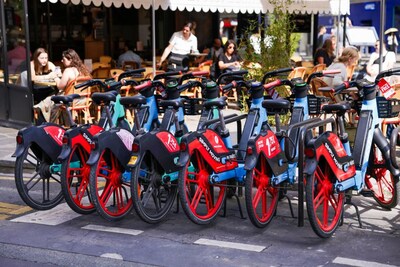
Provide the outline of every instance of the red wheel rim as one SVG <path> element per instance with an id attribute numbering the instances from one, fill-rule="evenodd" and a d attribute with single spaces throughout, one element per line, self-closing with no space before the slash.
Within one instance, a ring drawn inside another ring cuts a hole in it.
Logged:
<path id="1" fill-rule="evenodd" d="M 202 156 L 196 150 L 192 163 L 196 166 L 195 171 L 188 170 L 185 177 L 186 193 L 186 197 L 189 207 L 191 211 L 196 217 L 200 219 L 205 220 L 212 218 L 219 210 L 222 204 L 224 197 L 226 188 L 225 186 L 226 182 L 219 184 L 209 184 L 209 178 L 210 174 L 207 167 L 207 164 Z M 218 194 L 217 198 L 215 200 L 215 194 Z"/>
<path id="2" fill-rule="evenodd" d="M 265 158 L 262 157 L 260 163 L 259 168 L 255 168 L 253 174 L 253 182 L 252 186 L 253 188 L 252 203 L 253 209 L 257 218 L 261 222 L 267 222 L 273 215 L 278 198 L 278 189 L 271 186 L 270 176 L 268 176 L 269 172 Z"/>
<path id="3" fill-rule="evenodd" d="M 334 185 L 330 179 L 329 170 L 327 165 L 325 165 L 325 170 L 324 172 L 318 164 L 315 174 L 314 178 L 313 197 L 313 203 L 314 213 L 319 225 L 320 229 L 326 232 L 332 231 L 336 226 L 340 218 L 343 205 L 344 197 L 344 193 L 335 193 L 334 189 Z"/>
<path id="4" fill-rule="evenodd" d="M 94 205 L 89 201 L 85 201 L 84 197 L 85 198 L 89 196 L 89 185 L 90 167 L 86 163 L 89 154 L 80 147 L 74 147 L 70 156 L 69 161 L 70 165 L 67 170 L 67 177 L 68 185 L 72 185 L 75 182 L 79 182 L 79 187 L 75 190 L 70 186 L 68 187 L 68 191 L 71 198 L 77 206 L 83 209 L 89 210 L 94 208 Z M 75 155 L 78 159 L 80 167 L 71 167 L 72 159 Z"/>
<path id="5" fill-rule="evenodd" d="M 105 181 L 104 189 L 103 187 L 101 190 L 99 181 L 96 182 L 97 193 L 100 206 L 104 212 L 113 217 L 117 217 L 123 215 L 131 209 L 132 203 L 132 198 L 127 195 L 126 187 L 131 186 L 128 184 L 123 182 L 121 178 L 123 169 L 119 162 L 113 154 L 109 152 L 110 158 L 108 165 L 104 160 L 100 160 L 99 165 L 100 167 L 97 168 L 97 177 L 102 177 Z"/>

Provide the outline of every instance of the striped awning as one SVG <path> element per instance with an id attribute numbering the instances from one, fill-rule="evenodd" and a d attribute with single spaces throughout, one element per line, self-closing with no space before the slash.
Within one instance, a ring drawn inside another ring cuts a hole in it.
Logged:
<path id="1" fill-rule="evenodd" d="M 130 7 L 150 9 L 153 4 L 156 9 L 161 9 L 165 10 L 169 9 L 174 10 L 179 10 L 211 12 L 244 13 L 265 13 L 273 11 L 273 5 L 267 0 L 204 0 L 200 1 L 196 0 L 58 0 L 61 2 L 65 4 L 70 2 L 77 5 L 79 4 L 100 6 L 102 4 L 107 7 L 118 7 L 132 8 Z M 338 15 L 339 13 L 344 14 L 349 14 L 350 10 L 350 0 L 294 0 L 284 6 L 290 13 L 313 14 L 327 14 Z M 57 0 L 48 0 L 55 3 Z"/>

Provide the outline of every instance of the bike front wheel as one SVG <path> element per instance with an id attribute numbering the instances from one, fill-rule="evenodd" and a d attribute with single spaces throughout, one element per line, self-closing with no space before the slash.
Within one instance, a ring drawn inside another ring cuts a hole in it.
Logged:
<path id="1" fill-rule="evenodd" d="M 176 181 L 171 181 L 166 177 L 163 179 L 164 170 L 158 165 L 156 165 L 156 160 L 150 152 L 146 152 L 140 159 L 137 166 L 132 170 L 131 187 L 131 193 L 135 210 L 141 219 L 148 223 L 157 223 L 163 220 L 172 208 L 177 192 L 177 185 Z"/>
<path id="2" fill-rule="evenodd" d="M 132 199 L 130 195 L 130 181 L 126 181 L 126 179 L 123 175 L 125 171 L 124 169 L 114 154 L 110 151 L 106 149 L 101 152 L 99 159 L 96 163 L 91 166 L 90 175 L 90 195 L 98 213 L 104 218 L 110 221 L 116 221 L 120 220 L 129 214 L 133 206 L 132 203 Z"/>
<path id="3" fill-rule="evenodd" d="M 209 178 L 210 178 L 211 168 L 198 150 L 193 151 L 187 164 L 179 173 L 178 184 L 179 195 L 183 210 L 190 220 L 197 224 L 208 224 L 213 221 L 222 207 L 226 193 L 226 181 L 216 184 L 211 184 Z"/>
<path id="4" fill-rule="evenodd" d="M 279 195 L 279 190 L 272 186 L 271 175 L 271 170 L 264 157 L 260 156 L 260 157 L 254 169 L 247 172 L 245 184 L 245 196 L 247 211 L 251 222 L 257 227 L 262 228 L 267 226 L 271 221 L 275 213 L 277 206 Z"/>
<path id="5" fill-rule="evenodd" d="M 15 181 L 18 193 L 24 202 L 33 209 L 40 210 L 48 210 L 58 205 L 63 199 L 63 195 L 61 187 L 60 164 L 57 164 L 49 157 L 35 144 L 29 144 L 20 156 L 16 158 L 15 173 Z"/>
<path id="6" fill-rule="evenodd" d="M 323 238 L 327 238 L 331 237 L 337 228 L 341 220 L 344 208 L 345 196 L 345 192 L 336 192 L 334 186 L 334 182 L 332 177 L 335 177 L 327 162 L 323 160 L 319 162 L 313 174 L 306 177 L 306 201 L 308 217 L 313 230 L 319 236 Z"/>
<path id="7" fill-rule="evenodd" d="M 83 147 L 79 145 L 75 145 L 71 150 L 69 157 L 63 161 L 62 166 L 61 184 L 65 200 L 71 209 L 78 213 L 83 214 L 88 214 L 93 213 L 96 209 L 92 202 L 90 198 L 89 189 L 89 184 L 90 166 L 86 164 L 87 159 L 88 161 L 89 154 Z"/>

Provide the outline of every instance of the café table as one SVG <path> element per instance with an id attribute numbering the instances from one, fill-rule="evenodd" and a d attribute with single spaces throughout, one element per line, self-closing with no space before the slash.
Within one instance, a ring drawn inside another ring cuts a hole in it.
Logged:
<path id="1" fill-rule="evenodd" d="M 34 102 L 37 103 L 41 101 L 47 97 L 54 94 L 57 94 L 58 90 L 55 82 L 54 79 L 48 79 L 50 80 L 46 80 L 34 81 L 33 84 L 32 91 L 33 89 Z"/>

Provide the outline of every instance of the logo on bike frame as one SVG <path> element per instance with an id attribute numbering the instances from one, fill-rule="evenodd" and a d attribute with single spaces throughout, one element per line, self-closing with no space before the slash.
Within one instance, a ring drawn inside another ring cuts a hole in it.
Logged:
<path id="1" fill-rule="evenodd" d="M 171 133 L 167 132 L 160 132 L 156 134 L 157 138 L 162 142 L 169 152 L 175 152 L 179 151 L 179 147 L 177 142 L 175 138 Z"/>
<path id="2" fill-rule="evenodd" d="M 134 136 L 128 131 L 124 129 L 119 129 L 121 130 L 116 133 L 117 134 L 122 142 L 129 151 L 133 150 L 132 149 L 132 146 L 134 138 Z"/>
<path id="3" fill-rule="evenodd" d="M 57 144 L 61 146 L 62 145 L 62 141 L 65 131 L 64 129 L 57 127 L 53 126 L 49 126 L 44 128 L 45 132 L 52 137 L 52 139 L 56 141 Z"/>

